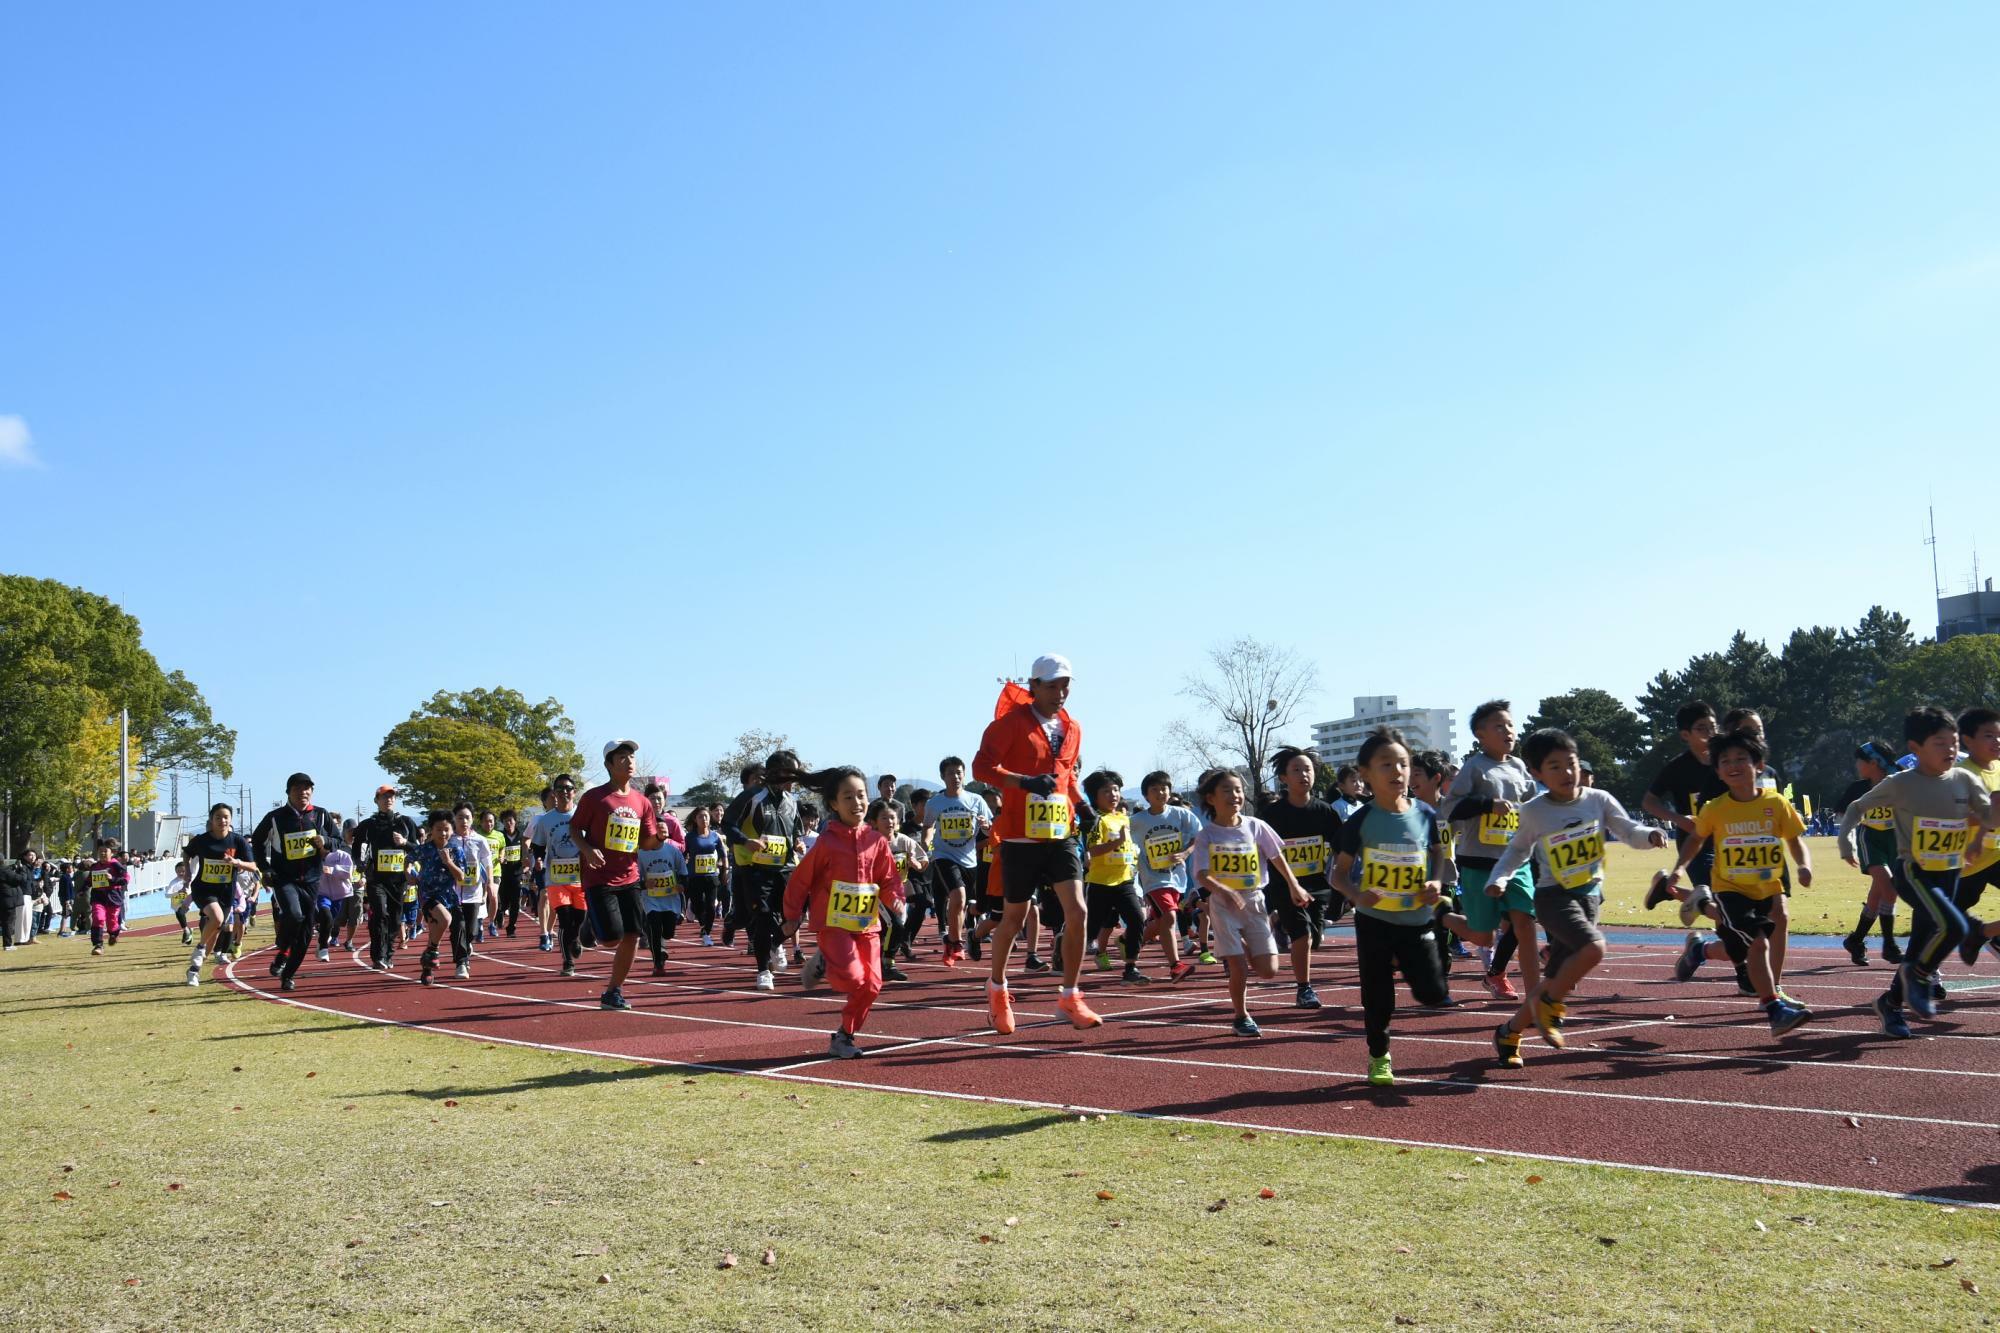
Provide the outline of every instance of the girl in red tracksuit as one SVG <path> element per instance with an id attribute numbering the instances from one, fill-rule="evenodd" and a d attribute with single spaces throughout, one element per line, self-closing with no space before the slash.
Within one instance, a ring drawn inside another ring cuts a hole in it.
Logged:
<path id="1" fill-rule="evenodd" d="M 878 906 L 886 904 L 899 926 L 904 919 L 904 889 L 889 840 L 863 821 L 869 798 L 863 773 L 853 767 L 844 767 L 803 775 L 800 782 L 820 792 L 830 816 L 815 843 L 792 872 L 782 900 L 788 939 L 795 938 L 809 906 L 818 946 L 802 974 L 802 987 L 810 992 L 823 980 L 847 997 L 840 1026 L 830 1039 L 828 1053 L 832 1058 L 851 1059 L 863 1054 L 854 1040 L 884 984 Z"/>

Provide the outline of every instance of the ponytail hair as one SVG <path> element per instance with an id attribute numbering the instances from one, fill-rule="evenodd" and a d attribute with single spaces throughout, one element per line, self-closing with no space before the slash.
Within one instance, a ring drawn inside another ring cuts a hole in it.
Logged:
<path id="1" fill-rule="evenodd" d="M 798 773 L 797 780 L 804 787 L 818 794 L 827 808 L 831 808 L 836 793 L 847 778 L 852 777 L 862 780 L 865 791 L 867 777 L 855 766 L 839 766 L 826 769 Z M 771 770 L 776 770 L 778 755 L 788 753 L 780 751 L 772 756 Z"/>

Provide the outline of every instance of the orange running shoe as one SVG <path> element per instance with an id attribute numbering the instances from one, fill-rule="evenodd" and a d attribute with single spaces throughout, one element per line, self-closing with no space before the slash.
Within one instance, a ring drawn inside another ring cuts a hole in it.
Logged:
<path id="1" fill-rule="evenodd" d="M 995 1031 L 1002 1035 L 1011 1035 L 1016 1031 L 1010 992 L 1004 989 L 993 989 L 990 985 L 988 990 L 990 1022 Z"/>
<path id="2" fill-rule="evenodd" d="M 1068 1015 L 1073 1026 L 1080 1031 L 1102 1025 L 1102 1018 L 1086 1004 L 1079 990 L 1059 999 L 1058 1008 Z"/>

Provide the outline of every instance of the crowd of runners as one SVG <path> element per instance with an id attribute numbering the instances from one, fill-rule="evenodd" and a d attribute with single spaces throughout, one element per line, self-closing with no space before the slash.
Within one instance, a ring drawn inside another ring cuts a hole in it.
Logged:
<path id="1" fill-rule="evenodd" d="M 1471 714 L 1476 747 L 1463 760 L 1412 748 L 1392 729 L 1369 735 L 1329 801 L 1315 797 L 1316 756 L 1290 747 L 1271 757 L 1273 794 L 1251 810 L 1241 773 L 1212 769 L 1184 796 L 1161 771 L 1129 784 L 1110 768 L 1080 773 L 1081 729 L 1069 710 L 1071 664 L 1050 655 L 1004 689 L 972 759 L 943 758 L 939 790 L 908 789 L 848 766 L 808 771 L 784 748 L 743 769 L 735 799 L 674 815 L 660 786 L 634 787 L 639 743 L 621 738 L 603 746 L 608 781 L 580 794 L 573 776 L 554 776 L 533 819 L 461 804 L 412 819 L 384 785 L 368 818 L 344 822 L 315 803 L 312 777 L 294 773 L 284 801 L 244 835 L 221 804 L 185 848 L 179 906 L 190 987 L 235 956 L 266 889 L 276 942 L 268 968 L 291 992 L 309 956 L 351 950 L 365 927 L 367 967 L 391 972 L 414 950 L 418 980 L 433 985 L 448 947 L 454 979 L 468 979 L 482 942 L 527 927 L 570 977 L 587 947 L 612 951 L 604 1009 L 629 1009 L 623 988 L 642 946 L 659 975 L 683 925 L 700 947 L 745 950 L 759 991 L 827 986 L 845 998 L 828 1054 L 854 1058 L 873 1003 L 922 945 L 947 968 L 984 967 L 990 1028 L 1013 1033 L 1012 975 L 1060 972 L 1058 1007 L 1077 1030 L 1102 1024 L 1083 994 L 1086 966 L 1123 985 L 1181 982 L 1203 965 L 1225 968 L 1237 1035 L 1257 1037 L 1247 987 L 1288 969 L 1297 1007 L 1321 1008 L 1312 968 L 1333 924 L 1351 915 L 1371 1084 L 1393 1084 L 1390 1044 L 1399 976 L 1420 1007 L 1456 1007 L 1447 979 L 1455 960 L 1477 958 L 1479 984 L 1507 1013 L 1492 1037 L 1498 1062 L 1520 1068 L 1526 1032 L 1562 1047 L 1567 1000 L 1605 955 L 1598 921 L 1607 843 L 1676 851 L 1654 876 L 1646 908 L 1676 903 L 1688 933 L 1674 972 L 1684 982 L 1721 961 L 1779 1038 L 1813 1016 L 1784 989 L 1791 883 L 1812 884 L 1805 823 L 1779 788 L 1756 712 L 1689 703 L 1676 718 L 1685 749 L 1649 785 L 1642 822 L 1594 785 L 1571 737 L 1551 728 L 1519 737 L 1510 704 L 1492 699 Z M 2000 713 L 1980 706 L 1955 717 L 1931 707 L 1907 715 L 1901 755 L 1879 740 L 1861 745 L 1838 827 L 1842 858 L 1868 874 L 1862 913 L 1844 945 L 1862 966 L 1875 928 L 1896 973 L 1873 1009 L 1889 1036 L 1910 1036 L 1908 1013 L 1931 1020 L 1944 996 L 1936 968 L 1954 950 L 1969 967 L 2000 932 L 1971 913 L 2000 870 L 1990 793 L 2000 788 Z M 99 844 L 76 914 L 98 953 L 119 941 L 123 874 L 115 844 Z M 1896 948 L 1897 903 L 1910 908 L 1908 946 Z"/>

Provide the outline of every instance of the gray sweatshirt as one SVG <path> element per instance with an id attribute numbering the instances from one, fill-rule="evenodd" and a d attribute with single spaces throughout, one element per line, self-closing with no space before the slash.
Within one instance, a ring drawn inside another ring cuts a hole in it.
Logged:
<path id="1" fill-rule="evenodd" d="M 1913 840 L 1920 830 L 1924 837 L 1917 863 L 1935 871 L 1960 869 L 1969 837 L 1968 819 L 1990 827 L 1993 801 L 1983 781 L 1968 769 L 1954 768 L 1935 778 L 1913 768 L 1894 773 L 1848 805 L 1840 822 L 1839 845 L 1843 858 L 1854 856 L 1853 831 L 1868 810 L 1885 804 L 1893 808 L 1898 855 L 1906 861 L 1913 860 Z"/>
<path id="2" fill-rule="evenodd" d="M 1600 788 L 1580 788 L 1572 801 L 1559 802 L 1546 792 L 1521 807 L 1519 827 L 1492 870 L 1492 881 L 1502 882 L 1532 856 L 1536 889 L 1596 893 L 1602 878 L 1603 840 L 1607 831 L 1627 845 L 1641 849 L 1651 848 L 1655 831 L 1633 821 L 1616 798 Z"/>
<path id="3" fill-rule="evenodd" d="M 1487 837 L 1481 835 L 1482 819 L 1491 814 L 1495 800 L 1507 800 L 1519 808 L 1534 798 L 1539 787 L 1521 760 L 1511 754 L 1495 761 L 1481 751 L 1476 751 L 1462 764 L 1447 794 L 1439 816 L 1452 825 L 1454 848 L 1458 862 L 1490 866 L 1500 857 L 1510 837 L 1503 825 L 1489 825 Z"/>

